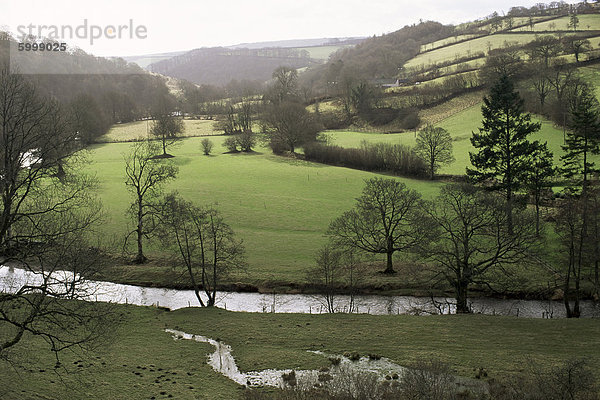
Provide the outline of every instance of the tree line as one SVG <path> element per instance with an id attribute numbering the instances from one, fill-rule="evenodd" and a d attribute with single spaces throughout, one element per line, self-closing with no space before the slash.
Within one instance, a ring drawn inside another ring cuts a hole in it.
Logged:
<path id="1" fill-rule="evenodd" d="M 514 268 L 529 265 L 549 269 L 560 276 L 563 300 L 568 317 L 579 317 L 581 313 L 582 285 L 589 281 L 588 295 L 598 294 L 598 277 L 600 238 L 597 219 L 600 192 L 597 188 L 597 169 L 589 157 L 600 152 L 599 104 L 589 87 L 581 86 L 571 110 L 571 124 L 559 166 L 553 166 L 553 156 L 546 144 L 529 138 L 541 128 L 524 109 L 523 101 L 508 76 L 502 76 L 491 89 L 482 106 L 482 127 L 470 138 L 475 150 L 470 156 L 472 166 L 467 169 L 467 182 L 451 183 L 442 188 L 440 195 L 431 201 L 424 201 L 419 193 L 395 179 L 374 178 L 366 181 L 363 191 L 354 208 L 332 221 L 327 232 L 331 242 L 317 255 L 317 266 L 312 275 L 321 277 L 330 294 L 345 279 L 340 267 L 342 254 L 383 254 L 386 258 L 384 274 L 396 273 L 393 264 L 394 253 L 412 254 L 431 267 L 434 281 L 447 283 L 454 291 L 457 312 L 469 312 L 468 293 L 473 284 L 492 288 L 495 276 L 514 273 Z M 566 185 L 562 198 L 553 210 L 553 225 L 561 257 L 555 261 L 541 250 L 549 244 L 548 227 L 540 217 L 540 199 L 550 196 L 550 187 L 559 179 Z M 430 138 L 435 138 L 435 128 L 428 128 Z M 529 197 L 535 207 L 527 207 Z M 447 141 L 448 135 L 438 131 Z M 429 155 L 436 155 L 429 146 Z"/>

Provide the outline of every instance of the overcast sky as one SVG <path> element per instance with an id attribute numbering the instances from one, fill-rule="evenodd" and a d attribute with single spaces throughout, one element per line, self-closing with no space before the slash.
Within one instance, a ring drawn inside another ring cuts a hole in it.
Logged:
<path id="1" fill-rule="evenodd" d="M 242 0 L 205 1 L 201 0 L 52 0 L 0 0 L 0 26 L 16 34 L 32 25 L 34 32 L 39 27 L 46 36 L 50 34 L 52 27 L 70 26 L 75 32 L 87 19 L 87 28 L 80 28 L 79 33 L 87 35 L 85 39 L 61 38 L 93 54 L 101 56 L 119 56 L 148 54 L 251 42 L 329 37 L 373 36 L 394 31 L 423 19 L 455 24 L 472 20 L 489 15 L 494 11 L 505 12 L 514 6 L 532 6 L 541 0 L 297 0 L 293 1 L 279 0 L 246 1 Z M 121 28 L 121 38 L 105 38 L 104 31 L 110 36 L 118 36 L 118 26 L 126 26 Z M 92 35 L 98 36 L 101 29 L 104 36 L 89 43 Z M 130 38 L 130 26 L 135 32 Z"/>

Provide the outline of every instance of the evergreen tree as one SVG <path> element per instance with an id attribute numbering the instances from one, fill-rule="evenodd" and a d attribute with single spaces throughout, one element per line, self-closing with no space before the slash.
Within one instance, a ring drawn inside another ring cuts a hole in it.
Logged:
<path id="1" fill-rule="evenodd" d="M 506 76 L 502 76 L 491 89 L 489 96 L 484 97 L 484 105 L 482 106 L 483 126 L 478 132 L 473 132 L 471 142 L 478 152 L 470 154 L 470 159 L 474 169 L 467 168 L 467 175 L 475 181 L 490 181 L 493 189 L 504 191 L 506 200 L 507 226 L 512 233 L 512 214 L 514 193 L 524 184 L 527 174 L 531 167 L 531 154 L 534 148 L 532 143 L 528 141 L 527 137 L 540 129 L 541 124 L 532 122 L 530 114 L 524 112 L 524 101 L 515 90 L 512 81 Z"/>
<path id="2" fill-rule="evenodd" d="M 563 165 L 561 171 L 564 176 L 571 180 L 571 190 L 576 191 L 576 187 L 580 187 L 582 192 L 586 193 L 589 178 L 592 173 L 600 171 L 590 159 L 590 155 L 600 153 L 600 142 L 599 107 L 598 101 L 588 86 L 582 86 L 581 90 L 576 97 L 571 110 L 571 129 L 568 133 L 566 139 L 566 145 L 562 147 L 565 153 L 561 158 Z"/>
<path id="3" fill-rule="evenodd" d="M 551 179 L 555 176 L 556 169 L 553 164 L 553 154 L 548 149 L 546 142 L 542 144 L 537 141 L 533 143 L 534 149 L 531 155 L 531 167 L 527 179 L 527 186 L 533 198 L 536 212 L 536 234 L 540 235 L 540 205 L 545 190 L 551 187 Z"/>

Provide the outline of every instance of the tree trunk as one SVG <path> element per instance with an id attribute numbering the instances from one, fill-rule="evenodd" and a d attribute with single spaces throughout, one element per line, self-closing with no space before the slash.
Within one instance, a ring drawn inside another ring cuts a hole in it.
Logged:
<path id="1" fill-rule="evenodd" d="M 463 282 L 459 281 L 456 285 L 456 314 L 470 313 L 471 311 L 468 305 L 468 285 Z"/>
<path id="2" fill-rule="evenodd" d="M 513 218 L 512 214 L 513 205 L 512 203 L 513 199 L 512 190 L 510 186 L 507 188 L 506 205 L 507 230 L 509 235 L 513 235 Z"/>
<path id="3" fill-rule="evenodd" d="M 138 201 L 138 220 L 136 232 L 137 234 L 137 244 L 138 252 L 134 262 L 138 264 L 144 264 L 147 260 L 143 253 L 143 210 L 141 205 L 141 201 Z"/>
<path id="4" fill-rule="evenodd" d="M 384 271 L 385 274 L 391 274 L 395 273 L 395 272 L 393 268 L 393 250 L 392 252 L 388 251 L 387 254 L 387 261 L 386 268 Z"/>
<path id="5" fill-rule="evenodd" d="M 536 235 L 539 236 L 540 234 L 540 210 L 539 201 L 540 200 L 536 199 L 535 210 L 536 208 Z"/>

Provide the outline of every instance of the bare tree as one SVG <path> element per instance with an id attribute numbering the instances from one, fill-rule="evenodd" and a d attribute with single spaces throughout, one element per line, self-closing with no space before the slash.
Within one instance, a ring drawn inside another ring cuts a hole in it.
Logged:
<path id="1" fill-rule="evenodd" d="M 364 276 L 364 269 L 360 259 L 353 249 L 346 249 L 336 248 L 335 245 L 329 244 L 319 250 L 315 258 L 315 265 L 307 270 L 307 280 L 318 288 L 319 292 L 318 298 L 330 314 L 344 310 L 352 313 L 355 309 L 355 298 L 357 286 Z M 349 295 L 349 300 L 347 304 L 341 304 L 338 300 L 338 295 Z"/>
<path id="2" fill-rule="evenodd" d="M 298 72 L 293 68 L 285 66 L 281 66 L 274 70 L 272 75 L 273 83 L 264 98 L 274 104 L 278 104 L 284 102 L 295 101 L 299 100 L 298 85 Z"/>
<path id="3" fill-rule="evenodd" d="M 21 221 L 34 218 L 41 215 L 55 213 L 55 205 L 47 203 L 46 208 L 33 209 L 30 200 L 45 196 L 46 188 L 60 186 L 59 175 L 64 175 L 64 164 L 75 162 L 77 150 L 77 133 L 69 130 L 68 123 L 61 117 L 62 112 L 57 103 L 39 97 L 34 87 L 28 83 L 20 76 L 3 69 L 0 73 L 0 166 L 0 255 L 5 252 L 16 242 L 18 233 L 12 228 Z M 75 184 L 64 188 L 64 197 L 57 201 L 63 208 L 78 202 L 84 194 L 87 181 L 70 179 L 66 182 Z"/>
<path id="4" fill-rule="evenodd" d="M 157 103 L 154 107 L 152 114 L 153 121 L 150 133 L 162 142 L 162 157 L 170 157 L 167 153 L 167 148 L 180 140 L 180 135 L 185 131 L 185 127 L 182 117 L 178 115 L 177 109 L 172 98 L 167 95 L 159 96 Z"/>
<path id="5" fill-rule="evenodd" d="M 293 153 L 298 146 L 315 140 L 316 136 L 320 129 L 319 125 L 315 121 L 302 104 L 289 102 L 285 102 L 268 107 L 263 117 L 263 119 L 268 129 L 268 134 L 270 137 L 271 146 L 275 152 L 288 151 Z"/>
<path id="6" fill-rule="evenodd" d="M 547 149 L 547 141 L 542 144 L 536 140 L 533 144 L 533 150 L 531 154 L 531 170 L 527 173 L 526 186 L 529 192 L 533 197 L 536 214 L 536 233 L 540 235 L 540 208 L 543 198 L 547 197 L 546 192 L 550 190 L 552 183 L 552 179 L 556 173 L 556 169 L 553 164 L 553 154 Z"/>
<path id="7" fill-rule="evenodd" d="M 393 266 L 393 256 L 395 252 L 406 251 L 414 248 L 428 236 L 427 220 L 420 212 L 422 203 L 420 194 L 413 190 L 408 189 L 405 184 L 393 179 L 374 178 L 366 181 L 362 194 L 357 200 L 355 208 L 344 213 L 330 224 L 327 234 L 336 245 L 352 248 L 369 253 L 380 254 L 386 254 L 387 261 L 384 273 L 390 274 L 395 272 Z"/>
<path id="8" fill-rule="evenodd" d="M 235 238 L 234 232 L 223 219 L 217 209 L 212 207 L 204 208 L 197 207 L 174 193 L 167 195 L 161 205 L 159 236 L 164 244 L 175 249 L 186 269 L 198 300 L 201 306 L 215 306 L 217 289 L 223 278 L 233 270 L 244 269 L 246 265 L 244 257 L 244 247 L 242 241 Z M 207 297 L 206 303 L 201 296 L 201 289 Z"/>
<path id="9" fill-rule="evenodd" d="M 551 90 L 551 85 L 549 80 L 549 76 L 550 70 L 546 68 L 544 64 L 540 62 L 535 62 L 530 64 L 531 72 L 529 75 L 531 75 L 530 81 L 537 95 L 540 102 L 540 107 L 542 112 L 544 111 L 544 107 L 548 96 Z"/>
<path id="10" fill-rule="evenodd" d="M 468 292 L 471 284 L 490 285 L 490 272 L 505 272 L 507 266 L 516 264 L 530 258 L 537 242 L 534 217 L 526 210 L 514 209 L 514 222 L 510 234 L 506 222 L 507 217 L 501 197 L 491 193 L 485 193 L 468 184 L 451 184 L 443 188 L 439 197 L 428 205 L 428 213 L 435 222 L 439 230 L 439 239 L 429 244 L 424 242 L 426 251 L 440 268 L 439 274 L 455 289 L 456 307 L 457 314 L 470 312 L 468 304 Z"/>
<path id="11" fill-rule="evenodd" d="M 452 150 L 452 139 L 449 133 L 445 129 L 428 125 L 426 128 L 420 131 L 417 137 L 415 150 L 418 156 L 429 165 L 430 179 L 434 179 L 435 173 L 441 164 L 447 164 L 453 162 L 454 158 Z"/>
<path id="12" fill-rule="evenodd" d="M 60 107 L 51 100 L 41 98 L 34 87 L 21 76 L 2 69 L 0 73 L 0 237 L 0 264 L 11 264 L 26 279 L 7 282 L 0 296 L 0 357 L 5 357 L 9 349 L 26 339 L 27 333 L 43 338 L 57 355 L 63 349 L 87 344 L 110 327 L 103 318 L 109 315 L 108 308 L 77 302 L 65 302 L 64 299 L 79 299 L 87 295 L 85 279 L 93 275 L 97 251 L 86 245 L 87 233 L 101 217 L 100 208 L 93 191 L 94 181 L 80 172 L 82 154 L 77 152 L 77 134 L 64 119 Z M 95 289 L 87 285 L 87 290 Z"/>
<path id="13" fill-rule="evenodd" d="M 563 45 L 566 51 L 572 53 L 576 59 L 576 63 L 579 63 L 579 58 L 581 54 L 586 52 L 592 50 L 592 46 L 589 40 L 584 38 L 580 38 L 572 36 L 566 36 L 563 40 Z"/>
<path id="14" fill-rule="evenodd" d="M 124 156 L 126 177 L 125 184 L 134 198 L 129 211 L 137 227 L 126 235 L 125 245 L 132 234 L 136 233 L 137 243 L 137 255 L 133 262 L 142 264 L 148 260 L 143 252 L 143 239 L 153 232 L 154 227 L 153 218 L 156 212 L 156 203 L 160 196 L 163 184 L 177 176 L 178 168 L 166 160 L 160 160 L 153 157 L 158 149 L 155 143 L 148 141 L 134 142 L 130 153 Z"/>

